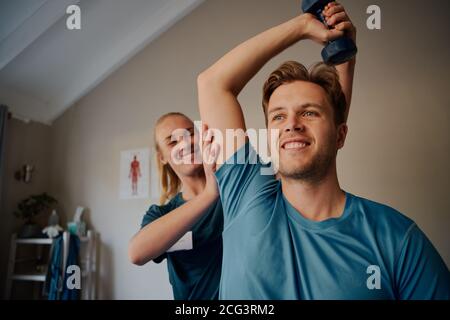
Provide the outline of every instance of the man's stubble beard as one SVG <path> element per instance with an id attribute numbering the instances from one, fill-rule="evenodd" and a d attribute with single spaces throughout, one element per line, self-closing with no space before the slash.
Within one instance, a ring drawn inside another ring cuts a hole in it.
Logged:
<path id="1" fill-rule="evenodd" d="M 301 166 L 291 166 L 291 168 L 284 168 L 282 161 L 280 161 L 279 172 L 280 177 L 291 180 L 299 180 L 314 183 L 318 183 L 326 177 L 332 166 L 335 161 L 336 154 L 336 150 L 335 146 L 330 141 L 326 146 L 321 148 L 319 151 L 315 153 L 307 163 Z"/>

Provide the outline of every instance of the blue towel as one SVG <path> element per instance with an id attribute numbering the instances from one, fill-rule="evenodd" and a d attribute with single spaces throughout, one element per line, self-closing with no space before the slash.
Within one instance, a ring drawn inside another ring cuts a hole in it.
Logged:
<path id="1" fill-rule="evenodd" d="M 76 265 L 79 266 L 79 261 L 80 241 L 79 236 L 71 234 L 70 237 L 69 248 L 66 269 L 64 280 L 63 292 L 62 295 L 61 300 L 80 300 L 80 293 L 81 289 L 69 289 L 67 285 L 67 280 L 72 274 L 67 272 L 67 268 L 72 265 Z M 80 277 L 80 284 L 81 282 L 81 271 L 79 275 Z"/>
<path id="2" fill-rule="evenodd" d="M 48 292 L 48 300 L 59 300 L 59 290 L 61 287 L 62 276 L 61 278 L 62 270 L 62 260 L 63 238 L 60 234 L 54 241 L 51 253 L 50 254 L 50 260 L 47 272 L 45 286 L 43 291 Z"/>
<path id="3" fill-rule="evenodd" d="M 62 276 L 63 244 L 63 239 L 62 235 L 58 236 L 54 241 L 53 247 L 50 258 L 50 261 L 46 277 L 46 281 L 44 291 L 48 293 L 48 300 L 80 300 L 80 289 L 69 289 L 67 285 L 67 280 L 73 273 L 67 273 L 67 268 L 72 265 L 76 265 L 79 266 L 79 262 L 80 240 L 78 236 L 71 234 L 69 243 L 68 254 L 66 265 L 66 269 L 64 273 L 64 280 Z"/>

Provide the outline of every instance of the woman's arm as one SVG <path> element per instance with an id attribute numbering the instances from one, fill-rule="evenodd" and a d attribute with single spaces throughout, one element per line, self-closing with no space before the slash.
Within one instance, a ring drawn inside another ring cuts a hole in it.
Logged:
<path id="1" fill-rule="evenodd" d="M 205 173 L 206 182 L 204 190 L 194 198 L 190 200 L 186 203 L 154 221 L 143 228 L 130 240 L 128 253 L 130 261 L 134 264 L 142 265 L 166 252 L 172 246 L 184 235 L 215 202 L 218 199 L 219 193 L 214 173 L 216 169 L 216 162 L 220 147 L 212 142 L 212 135 L 206 133 L 206 137 L 203 143 L 203 165 Z"/>
<path id="2" fill-rule="evenodd" d="M 198 220 L 217 199 L 216 195 L 204 191 L 194 198 L 165 215 L 152 222 L 143 228 L 130 240 L 128 253 L 130 261 L 134 264 L 138 265 L 142 265 L 166 252 L 172 246 L 187 232 L 188 232 Z"/>

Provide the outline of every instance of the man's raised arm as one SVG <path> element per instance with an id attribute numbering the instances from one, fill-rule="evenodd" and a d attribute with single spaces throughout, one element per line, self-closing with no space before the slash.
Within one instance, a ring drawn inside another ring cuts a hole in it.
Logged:
<path id="1" fill-rule="evenodd" d="M 343 6 L 329 6 L 328 10 L 334 10 L 330 17 L 334 22 L 332 26 L 339 25 L 340 29 L 328 29 L 311 14 L 302 14 L 282 24 L 272 28 L 246 41 L 235 48 L 198 76 L 197 82 L 198 86 L 199 106 L 202 121 L 210 128 L 219 130 L 222 134 L 223 144 L 218 160 L 219 167 L 223 160 L 227 159 L 247 141 L 243 133 L 246 129 L 243 114 L 237 96 L 251 78 L 272 58 L 298 41 L 305 39 L 310 39 L 323 44 L 344 35 L 352 25 L 346 14 L 342 14 Z M 226 149 L 227 143 L 225 129 L 243 129 L 232 147 Z M 349 65 L 340 67 L 345 75 L 340 75 L 345 84 L 351 84 L 353 77 L 353 68 Z M 352 89 L 345 85 L 346 90 Z M 351 75 L 346 75 L 349 70 Z M 350 98 L 351 94 L 345 96 Z"/>
<path id="2" fill-rule="evenodd" d="M 343 6 L 335 2 L 331 2 L 325 7 L 327 8 L 324 12 L 328 25 L 337 29 L 345 32 L 346 36 L 350 37 L 356 44 L 356 29 L 352 23 L 345 10 Z M 348 62 L 335 66 L 338 73 L 342 90 L 345 96 L 347 104 L 346 108 L 345 119 L 347 119 L 351 102 L 354 72 L 356 60 L 356 56 Z"/>
<path id="3" fill-rule="evenodd" d="M 205 71 L 198 76 L 198 85 L 199 107 L 202 121 L 212 129 L 218 129 L 223 135 L 224 146 L 227 145 L 225 129 L 241 129 L 246 130 L 243 114 L 237 96 L 247 83 L 264 65 L 267 61 L 293 44 L 303 39 L 310 38 L 320 42 L 324 42 L 343 35 L 343 31 L 335 30 L 328 30 L 310 14 L 303 14 L 268 30 L 250 39 L 236 47 Z M 227 159 L 247 141 L 242 133 L 233 148 L 221 148 L 218 162 L 219 166 L 222 160 Z"/>

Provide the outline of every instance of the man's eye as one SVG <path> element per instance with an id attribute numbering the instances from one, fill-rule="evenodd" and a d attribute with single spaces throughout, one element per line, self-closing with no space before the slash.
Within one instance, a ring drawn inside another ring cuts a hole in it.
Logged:
<path id="1" fill-rule="evenodd" d="M 279 120 L 280 120 L 284 117 L 281 115 L 275 115 L 272 119 L 272 120 L 276 121 Z"/>
<path id="2" fill-rule="evenodd" d="M 311 111 L 305 111 L 303 114 L 303 116 L 309 117 L 311 116 L 315 116 L 316 114 L 315 112 Z"/>

